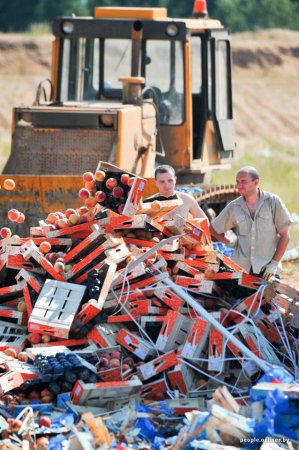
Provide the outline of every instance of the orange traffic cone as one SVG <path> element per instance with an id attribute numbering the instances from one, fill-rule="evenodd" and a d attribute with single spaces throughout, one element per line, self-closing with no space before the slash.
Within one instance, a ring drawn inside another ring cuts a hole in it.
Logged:
<path id="1" fill-rule="evenodd" d="M 206 17 L 208 13 L 207 8 L 206 0 L 195 0 L 194 2 L 193 13 L 193 17 L 196 18 L 201 18 Z"/>

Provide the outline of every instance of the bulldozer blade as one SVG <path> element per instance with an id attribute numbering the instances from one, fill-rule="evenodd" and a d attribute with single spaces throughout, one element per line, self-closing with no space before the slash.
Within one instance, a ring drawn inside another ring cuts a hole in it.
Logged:
<path id="1" fill-rule="evenodd" d="M 30 226 L 38 226 L 39 220 L 45 219 L 49 212 L 61 211 L 63 212 L 68 208 L 78 208 L 83 205 L 83 200 L 78 197 L 78 191 L 82 188 L 84 183 L 81 176 L 65 176 L 61 175 L 47 176 L 43 175 L 39 176 L 23 175 L 0 175 L 0 214 L 1 220 L 0 227 L 9 227 L 13 234 L 17 234 L 21 236 L 29 236 Z M 25 223 L 18 223 L 12 222 L 8 219 L 7 212 L 13 208 L 25 213 Z M 16 185 L 14 190 L 8 191 L 3 188 L 3 181 L 8 178 L 12 178 Z"/>

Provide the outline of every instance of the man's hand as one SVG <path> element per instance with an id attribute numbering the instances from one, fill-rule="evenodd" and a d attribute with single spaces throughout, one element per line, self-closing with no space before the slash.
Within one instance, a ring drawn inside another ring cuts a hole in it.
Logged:
<path id="1" fill-rule="evenodd" d="M 237 243 L 237 239 L 238 240 L 236 235 L 234 235 L 234 237 L 233 235 L 229 241 L 228 246 L 231 248 L 235 248 Z"/>
<path id="2" fill-rule="evenodd" d="M 269 264 L 265 266 L 262 277 L 266 280 L 269 280 L 271 276 L 275 276 L 277 272 L 279 264 L 279 262 L 272 259 L 270 263 Z"/>

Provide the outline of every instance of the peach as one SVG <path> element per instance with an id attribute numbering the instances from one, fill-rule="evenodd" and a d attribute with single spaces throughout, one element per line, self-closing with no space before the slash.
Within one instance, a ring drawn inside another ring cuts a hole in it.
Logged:
<path id="1" fill-rule="evenodd" d="M 87 222 L 91 222 L 92 221 L 95 219 L 95 214 L 90 210 L 86 215 Z"/>
<path id="2" fill-rule="evenodd" d="M 105 184 L 107 189 L 112 190 L 113 190 L 113 188 L 117 186 L 117 181 L 116 179 L 111 177 L 111 178 L 108 179 Z"/>
<path id="3" fill-rule="evenodd" d="M 72 208 L 68 208 L 65 212 L 65 216 L 68 220 L 72 214 L 76 214 L 76 210 Z"/>
<path id="4" fill-rule="evenodd" d="M 61 229 L 65 228 L 69 226 L 69 223 L 67 218 L 62 218 L 58 219 L 55 223 L 55 226 L 60 229 Z"/>
<path id="5" fill-rule="evenodd" d="M 94 176 L 92 172 L 85 172 L 82 177 L 85 182 L 89 182 L 94 180 Z"/>
<path id="6" fill-rule="evenodd" d="M 104 171 L 100 170 L 99 170 L 95 172 L 95 180 L 99 182 L 101 182 L 105 180 L 106 175 Z"/>
<path id="7" fill-rule="evenodd" d="M 39 333 L 33 332 L 31 334 L 30 332 L 27 338 L 28 340 L 31 344 L 36 344 L 40 343 L 41 339 L 41 335 Z"/>
<path id="8" fill-rule="evenodd" d="M 42 343 L 46 343 L 50 342 L 51 338 L 51 336 L 47 335 L 41 335 L 41 341 Z"/>
<path id="9" fill-rule="evenodd" d="M 6 227 L 2 227 L 4 228 L 1 228 L 0 233 L 1 238 L 10 238 L 12 236 L 12 232 L 11 232 L 10 228 Z"/>
<path id="10" fill-rule="evenodd" d="M 26 352 L 20 352 L 18 355 L 18 360 L 24 362 L 28 362 L 28 356 Z"/>
<path id="11" fill-rule="evenodd" d="M 109 363 L 109 359 L 105 357 L 101 357 L 99 360 L 99 364 L 103 367 L 108 367 Z"/>
<path id="12" fill-rule="evenodd" d="M 11 190 L 15 189 L 15 181 L 12 179 L 5 179 L 3 183 L 4 190 L 5 189 L 7 190 Z"/>
<path id="13" fill-rule="evenodd" d="M 36 439 L 36 441 L 37 449 L 41 450 L 45 450 L 49 448 L 49 440 L 46 436 L 42 436 Z"/>
<path id="14" fill-rule="evenodd" d="M 95 194 L 95 200 L 100 203 L 104 202 L 106 198 L 106 193 L 103 191 L 97 191 Z"/>
<path id="15" fill-rule="evenodd" d="M 90 194 L 89 190 L 85 188 L 81 188 L 83 189 L 80 189 L 79 194 L 78 192 L 79 198 L 84 199 L 85 199 L 89 198 Z"/>
<path id="16" fill-rule="evenodd" d="M 55 214 L 59 217 L 57 218 L 63 219 L 61 218 L 65 218 L 65 214 L 64 213 L 60 211 L 56 211 Z"/>
<path id="17" fill-rule="evenodd" d="M 125 206 L 124 204 L 120 204 L 118 207 L 118 213 L 121 214 L 122 214 Z"/>
<path id="18" fill-rule="evenodd" d="M 55 213 L 51 213 L 47 216 L 47 220 L 50 224 L 54 224 L 59 218 L 57 214 Z"/>
<path id="19" fill-rule="evenodd" d="M 109 367 L 112 368 L 120 367 L 120 360 L 116 358 L 112 358 L 109 363 Z"/>
<path id="20" fill-rule="evenodd" d="M 78 213 L 81 217 L 82 216 L 88 212 L 88 208 L 85 206 L 83 206 L 78 209 Z"/>
<path id="21" fill-rule="evenodd" d="M 41 427 L 45 426 L 43 427 L 50 427 L 51 425 L 51 421 L 50 417 L 46 416 L 41 416 L 39 419 L 39 426 Z"/>
<path id="22" fill-rule="evenodd" d="M 17 356 L 17 352 L 15 348 L 9 347 L 5 349 L 4 352 L 7 355 L 13 357 L 11 358 L 16 358 Z"/>
<path id="23" fill-rule="evenodd" d="M 50 252 L 51 248 L 51 243 L 47 241 L 42 241 L 39 247 L 39 250 L 43 253 L 45 254 Z"/>
<path id="24" fill-rule="evenodd" d="M 130 176 L 129 174 L 123 173 L 120 178 L 121 183 L 125 185 L 129 184 L 128 183 L 128 179 L 129 181 Z"/>
<path id="25" fill-rule="evenodd" d="M 90 181 L 86 181 L 84 185 L 84 187 L 90 191 L 93 191 L 95 189 L 96 185 L 96 181 L 94 180 Z"/>
<path id="26" fill-rule="evenodd" d="M 54 269 L 59 273 L 63 272 L 65 267 L 64 263 L 62 262 L 60 262 L 56 260 L 55 264 L 54 265 Z"/>
<path id="27" fill-rule="evenodd" d="M 123 196 L 124 192 L 123 188 L 119 186 L 117 186 L 112 189 L 112 194 L 115 199 L 121 198 Z"/>
<path id="28" fill-rule="evenodd" d="M 12 209 L 8 211 L 7 216 L 8 214 L 8 219 L 12 221 L 16 221 L 18 218 L 20 213 L 19 212 L 17 209 Z"/>
<path id="29" fill-rule="evenodd" d="M 19 312 L 23 312 L 27 311 L 27 307 L 25 302 L 24 300 L 20 300 L 17 305 L 17 309 Z"/>
<path id="30" fill-rule="evenodd" d="M 68 217 L 68 219 L 71 225 L 75 225 L 79 223 L 80 217 L 80 215 L 76 213 L 72 214 Z"/>
<path id="31" fill-rule="evenodd" d="M 206 279 L 210 280 L 213 279 L 216 273 L 215 270 L 208 268 L 207 268 L 204 273 Z"/>
<path id="32" fill-rule="evenodd" d="M 130 177 L 128 180 L 127 184 L 129 187 L 133 187 L 132 186 L 134 182 L 136 177 Z"/>
<path id="33" fill-rule="evenodd" d="M 115 358 L 120 359 L 121 355 L 122 354 L 118 351 L 115 350 L 111 352 L 111 359 Z"/>
<path id="34" fill-rule="evenodd" d="M 128 370 L 132 369 L 131 368 L 128 364 L 123 364 L 122 367 L 122 371 L 125 372 Z"/>
<path id="35" fill-rule="evenodd" d="M 44 388 L 40 393 L 41 397 L 48 395 L 52 395 L 50 390 L 46 388 Z"/>
<path id="36" fill-rule="evenodd" d="M 40 393 L 37 391 L 31 391 L 29 394 L 29 399 L 32 400 L 39 400 L 40 398 Z"/>
<path id="37" fill-rule="evenodd" d="M 91 196 L 89 198 L 85 199 L 85 202 L 84 203 L 87 208 L 92 208 L 96 205 L 97 201 L 96 201 L 95 197 Z"/>
<path id="38" fill-rule="evenodd" d="M 134 365 L 134 361 L 132 357 L 128 356 L 129 357 L 125 357 L 123 360 L 123 364 L 129 364 L 127 365 L 132 366 Z"/>
<path id="39" fill-rule="evenodd" d="M 25 221 L 25 217 L 24 213 L 20 212 L 19 211 L 19 215 L 17 219 L 16 220 L 17 223 L 23 223 Z"/>

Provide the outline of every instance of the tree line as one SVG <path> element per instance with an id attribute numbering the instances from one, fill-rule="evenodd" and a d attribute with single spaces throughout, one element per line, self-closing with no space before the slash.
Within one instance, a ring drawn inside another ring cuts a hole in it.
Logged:
<path id="1" fill-rule="evenodd" d="M 93 16 L 94 6 L 122 6 L 145 7 L 167 7 L 169 17 L 191 17 L 194 0 L 183 0 L 179 1 L 171 0 L 25 0 L 0 0 L 0 32 L 23 32 L 28 30 L 35 24 L 49 24 L 54 17 L 71 15 L 73 13 L 79 16 Z M 209 17 L 220 19 L 223 24 L 234 32 L 272 28 L 299 29 L 299 0 L 207 0 Z"/>

